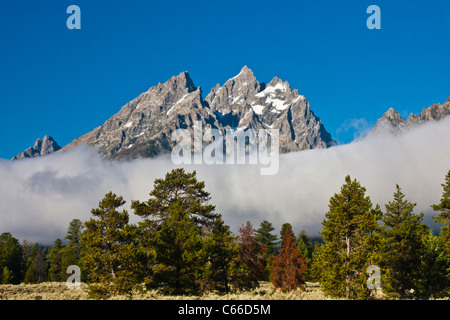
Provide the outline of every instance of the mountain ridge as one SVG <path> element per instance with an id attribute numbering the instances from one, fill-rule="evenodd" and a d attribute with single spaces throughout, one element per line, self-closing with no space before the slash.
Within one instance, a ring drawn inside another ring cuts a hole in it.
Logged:
<path id="1" fill-rule="evenodd" d="M 77 138 L 62 148 L 49 136 L 44 137 L 44 150 L 39 146 L 43 141 L 38 139 L 34 146 L 17 155 L 11 159 L 40 156 L 56 152 L 64 152 L 83 144 L 99 149 L 100 154 L 103 158 L 114 159 L 131 159 L 141 157 L 153 157 L 171 151 L 175 142 L 171 140 L 171 133 L 179 128 L 193 130 L 194 121 L 200 121 L 204 129 L 213 128 L 223 132 L 229 129 L 239 130 L 255 129 L 279 129 L 280 153 L 286 153 L 319 148 L 328 148 L 337 144 L 326 130 L 323 124 L 310 108 L 308 100 L 295 89 L 291 89 L 289 82 L 275 76 L 269 83 L 259 82 L 250 68 L 243 66 L 237 75 L 227 80 L 221 86 L 218 82 L 203 99 L 203 89 L 195 85 L 187 70 L 173 76 L 165 82 L 151 87 L 121 107 L 118 112 L 91 131 Z M 435 103 L 424 109 L 417 115 L 411 113 L 406 120 L 393 108 L 389 108 L 377 122 L 367 136 L 385 132 L 397 134 L 428 121 L 437 121 L 450 114 L 450 96 L 443 104 Z"/>
<path id="2" fill-rule="evenodd" d="M 413 113 L 410 113 L 407 119 L 403 118 L 393 107 L 389 108 L 377 122 L 367 136 L 370 136 L 388 132 L 394 134 L 399 134 L 423 123 L 431 121 L 438 121 L 450 115 L 450 95 L 447 100 L 443 104 L 435 103 L 428 107 L 423 108 L 421 113 L 417 115 Z"/>
<path id="3" fill-rule="evenodd" d="M 320 120 L 310 109 L 309 104 L 305 97 L 298 94 L 298 90 L 291 91 L 288 82 L 275 77 L 267 84 L 258 82 L 251 69 L 245 65 L 238 74 L 225 82 L 221 87 L 219 83 L 203 98 L 202 88 L 195 86 L 187 70 L 163 83 L 159 83 L 126 104 L 114 115 L 103 124 L 90 132 L 74 140 L 58 152 L 63 152 L 82 144 L 99 148 L 102 158 L 129 159 L 139 157 L 150 157 L 170 152 L 175 142 L 171 141 L 171 133 L 177 129 L 192 129 L 194 121 L 201 121 L 204 128 L 214 128 L 222 132 L 227 129 L 280 129 L 280 152 L 285 153 L 316 148 L 326 148 L 336 144 Z"/>

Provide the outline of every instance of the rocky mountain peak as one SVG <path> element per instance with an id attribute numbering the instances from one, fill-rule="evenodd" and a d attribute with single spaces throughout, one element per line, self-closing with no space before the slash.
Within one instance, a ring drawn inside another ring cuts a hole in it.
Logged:
<path id="1" fill-rule="evenodd" d="M 401 116 L 393 107 L 389 108 L 387 112 L 384 113 L 383 117 L 390 119 L 397 119 L 401 118 Z"/>
<path id="2" fill-rule="evenodd" d="M 186 71 L 172 77 L 167 81 L 151 88 L 122 107 L 120 111 L 100 126 L 64 147 L 61 151 L 68 150 L 82 143 L 98 148 L 103 158 L 120 158 L 151 157 L 161 153 L 170 152 L 174 144 L 171 138 L 171 133 L 178 128 L 192 128 L 195 121 L 201 121 L 204 129 L 210 127 L 219 129 L 222 133 L 226 129 L 280 129 L 280 153 L 316 148 L 326 148 L 336 144 L 317 116 L 310 110 L 309 104 L 305 97 L 298 94 L 298 90 L 291 91 L 289 84 L 274 76 L 269 84 L 259 83 L 251 69 L 245 65 L 237 75 L 227 80 L 223 85 L 217 84 L 203 100 L 201 87 L 196 87 Z"/>
<path id="3" fill-rule="evenodd" d="M 148 90 L 156 89 L 160 92 L 170 91 L 174 92 L 183 93 L 188 93 L 196 90 L 197 89 L 187 71 L 183 71 L 179 75 L 171 77 L 169 80 L 162 84 L 160 82 L 157 87 L 152 87 Z"/>
<path id="4" fill-rule="evenodd" d="M 443 104 L 437 103 L 433 104 L 428 107 L 423 109 L 421 113 L 417 115 L 413 113 L 411 113 L 406 121 L 399 113 L 392 108 L 389 109 L 377 122 L 374 128 L 370 131 L 369 135 L 371 135 L 386 132 L 397 134 L 409 129 L 422 123 L 433 121 L 438 121 L 444 118 L 450 114 L 450 96 Z"/>
<path id="5" fill-rule="evenodd" d="M 30 158 L 47 155 L 57 151 L 61 149 L 61 148 L 51 136 L 45 135 L 43 139 L 39 138 L 36 140 L 33 146 L 18 154 L 11 159 L 13 160 L 25 158 Z"/>

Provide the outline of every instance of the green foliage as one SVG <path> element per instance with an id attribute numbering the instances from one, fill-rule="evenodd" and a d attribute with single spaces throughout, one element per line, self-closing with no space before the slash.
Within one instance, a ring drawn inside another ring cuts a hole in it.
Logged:
<path id="1" fill-rule="evenodd" d="M 186 208 L 179 199 L 175 202 L 170 204 L 166 212 L 166 216 L 157 233 L 156 248 L 156 264 L 153 270 L 154 274 L 153 285 L 159 288 L 166 293 L 178 295 L 181 294 L 198 294 L 200 290 L 201 273 L 203 268 L 202 250 L 202 240 L 201 233 L 195 224 L 189 217 Z"/>
<path id="2" fill-rule="evenodd" d="M 65 239 L 68 239 L 69 241 L 66 246 L 62 249 L 61 258 L 61 270 L 64 275 L 62 277 L 64 281 L 67 280 L 68 275 L 66 272 L 68 267 L 72 265 L 76 265 L 80 267 L 81 271 L 81 280 L 84 281 L 86 280 L 86 272 L 83 268 L 81 261 L 81 256 L 83 249 L 84 244 L 81 239 L 83 233 L 84 225 L 82 221 L 78 219 L 73 219 L 69 224 L 66 235 Z"/>
<path id="3" fill-rule="evenodd" d="M 24 283 L 41 283 L 47 280 L 46 271 L 46 266 L 45 255 L 44 253 L 45 249 L 41 249 L 38 243 L 35 243 L 32 248 L 26 263 L 27 267 L 26 274 L 25 273 Z"/>
<path id="4" fill-rule="evenodd" d="M 300 248 L 301 252 L 303 258 L 306 258 L 311 259 L 314 248 L 312 241 L 308 234 L 306 230 L 301 230 L 298 235 L 297 238 L 298 247 Z"/>
<path id="5" fill-rule="evenodd" d="M 2 280 L 4 284 L 7 280 L 7 283 L 19 284 L 22 279 L 23 266 L 22 253 L 22 248 L 19 243 L 20 242 L 9 233 L 4 233 L 0 235 L 0 270 L 5 271 L 5 267 L 9 274 L 7 278 L 5 278 L 5 273 Z"/>
<path id="6" fill-rule="evenodd" d="M 109 192 L 99 203 L 99 207 L 91 211 L 96 220 L 92 218 L 85 223 L 86 230 L 81 238 L 84 244 L 84 250 L 82 260 L 83 266 L 89 275 L 90 289 L 91 296 L 97 298 L 105 298 L 117 294 L 129 294 L 133 289 L 141 280 L 141 272 L 143 268 L 142 259 L 142 253 L 135 241 L 135 236 L 137 231 L 135 226 L 129 224 L 129 218 L 126 209 L 121 212 L 116 210 L 125 204 L 125 202 L 122 197 Z"/>
<path id="7" fill-rule="evenodd" d="M 7 266 L 6 265 L 3 269 L 2 276 L 0 278 L 0 283 L 3 284 L 8 284 L 12 282 L 13 277 Z"/>
<path id="8" fill-rule="evenodd" d="M 272 224 L 266 220 L 261 222 L 261 223 L 259 228 L 255 231 L 255 237 L 257 241 L 264 245 L 267 250 L 263 255 L 265 261 L 265 265 L 264 280 L 269 282 L 270 278 L 271 260 L 272 255 L 276 254 L 277 246 L 279 243 L 277 235 L 271 233 L 275 230 Z"/>
<path id="9" fill-rule="evenodd" d="M 442 197 L 439 204 L 432 205 L 433 210 L 440 213 L 437 215 L 432 218 L 438 223 L 443 225 L 440 228 L 440 233 L 439 238 L 443 247 L 446 249 L 448 257 L 450 254 L 450 169 L 445 178 L 445 183 L 441 185 L 443 188 L 443 192 Z"/>
<path id="10" fill-rule="evenodd" d="M 271 233 L 275 230 L 275 229 L 271 223 L 265 220 L 261 222 L 260 226 L 255 232 L 255 237 L 257 241 L 263 244 L 267 248 L 267 252 L 265 253 L 265 257 L 266 259 L 271 255 L 275 253 L 277 248 L 278 243 L 277 236 Z"/>
<path id="11" fill-rule="evenodd" d="M 448 257 L 445 249 L 440 242 L 438 237 L 429 232 L 425 238 L 424 237 L 425 250 L 421 260 L 420 271 L 420 276 L 417 287 L 417 295 L 422 298 L 441 298 L 445 297 L 450 286 L 450 266 Z"/>
<path id="12" fill-rule="evenodd" d="M 383 226 L 383 237 L 385 241 L 382 266 L 384 277 L 382 278 L 383 284 L 383 292 L 390 295 L 404 297 L 412 290 L 417 294 L 421 272 L 420 267 L 425 248 L 423 240 L 427 233 L 427 228 L 423 223 L 423 213 L 416 215 L 412 212 L 417 204 L 407 201 L 399 186 L 400 185 L 396 185 L 396 191 L 394 194 L 394 200 L 385 205 L 386 211 L 382 218 Z"/>
<path id="13" fill-rule="evenodd" d="M 319 248 L 316 257 L 316 267 L 319 271 L 321 284 L 325 293 L 332 296 L 343 297 L 349 299 L 360 298 L 366 298 L 370 293 L 366 286 L 366 276 L 365 271 L 369 265 L 376 264 L 379 258 L 375 253 L 379 245 L 379 226 L 377 222 L 380 216 L 379 207 L 373 208 L 370 198 L 365 195 L 366 189 L 357 181 L 347 176 L 339 194 L 335 194 L 330 200 L 329 209 L 322 224 L 323 228 L 321 232 L 324 242 Z"/>
<path id="14" fill-rule="evenodd" d="M 197 180 L 196 172 L 187 173 L 181 168 L 167 173 L 164 179 L 156 179 L 149 199 L 145 202 L 133 201 L 131 207 L 135 210 L 135 214 L 144 219 L 139 225 L 140 233 L 140 241 L 150 258 L 148 263 L 150 276 L 147 282 L 150 287 L 157 287 L 164 292 L 170 294 L 198 294 L 208 290 L 216 290 L 220 292 L 230 292 L 231 285 L 235 284 L 233 278 L 238 269 L 235 258 L 238 248 L 228 226 L 224 225 L 221 215 L 215 212 L 215 206 L 209 204 L 210 194 L 204 190 L 205 184 Z"/>
<path id="15" fill-rule="evenodd" d="M 241 289 L 245 286 L 241 284 L 241 280 L 245 272 L 239 260 L 240 246 L 236 241 L 236 237 L 231 232 L 229 226 L 225 224 L 220 216 L 213 222 L 211 231 L 207 233 L 203 240 L 203 258 L 206 262 L 203 269 L 202 286 L 202 292 L 213 291 L 220 293 L 229 293 L 235 289 Z"/>
<path id="16" fill-rule="evenodd" d="M 65 281 L 67 277 L 65 273 L 65 269 L 63 269 L 62 262 L 62 258 L 63 252 L 65 247 L 61 240 L 62 239 L 57 239 L 52 247 L 49 252 L 47 257 L 48 267 L 48 275 L 49 281 Z"/>

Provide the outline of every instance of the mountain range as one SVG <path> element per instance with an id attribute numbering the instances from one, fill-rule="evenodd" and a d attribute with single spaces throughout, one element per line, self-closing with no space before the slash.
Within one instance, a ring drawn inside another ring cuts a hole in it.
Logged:
<path id="1" fill-rule="evenodd" d="M 450 96 L 443 104 L 437 103 L 423 109 L 421 113 L 417 115 L 413 113 L 409 115 L 408 119 L 404 119 L 394 108 L 390 108 L 377 122 L 373 129 L 368 133 L 371 135 L 387 132 L 395 134 L 398 134 L 418 125 L 431 121 L 438 121 L 444 118 L 450 114 Z"/>
<path id="2" fill-rule="evenodd" d="M 218 84 L 203 98 L 202 87 L 196 87 L 187 70 L 167 81 L 152 87 L 125 105 L 102 125 L 83 135 L 62 148 L 49 136 L 37 140 L 34 146 L 16 155 L 13 159 L 41 156 L 55 152 L 63 152 L 84 144 L 98 149 L 101 156 L 107 159 L 132 159 L 140 157 L 154 157 L 160 154 L 170 153 L 175 143 L 171 138 L 172 132 L 178 129 L 193 129 L 194 121 L 201 121 L 203 129 L 212 128 L 224 132 L 229 129 L 235 130 L 260 129 L 279 129 L 279 150 L 281 154 L 309 149 L 328 148 L 337 144 L 326 130 L 323 124 L 310 108 L 308 100 L 295 89 L 291 89 L 288 82 L 275 77 L 268 83 L 258 82 L 252 70 L 245 65 L 237 75 L 228 80 L 222 85 Z M 424 109 L 420 115 L 411 114 L 407 120 L 403 119 L 398 112 L 391 108 L 379 119 L 369 135 L 387 131 L 397 133 L 427 121 L 437 121 L 450 114 L 450 98 L 443 104 L 436 104 Z"/>

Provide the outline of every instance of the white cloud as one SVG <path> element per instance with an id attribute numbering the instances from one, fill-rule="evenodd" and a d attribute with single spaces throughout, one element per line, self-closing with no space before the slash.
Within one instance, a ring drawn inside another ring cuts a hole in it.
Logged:
<path id="1" fill-rule="evenodd" d="M 290 222 L 297 233 L 304 227 L 312 236 L 319 231 L 331 196 L 339 190 L 347 174 L 361 182 L 374 204 L 380 204 L 384 210 L 384 204 L 391 200 L 396 183 L 400 184 L 408 200 L 417 202 L 417 212 L 424 211 L 427 215 L 426 222 L 430 223 L 430 205 L 439 202 L 442 192 L 441 184 L 450 167 L 450 117 L 437 123 L 426 124 L 397 137 L 387 135 L 368 138 L 357 142 L 328 149 L 303 151 L 280 156 L 280 168 L 278 174 L 271 176 L 261 176 L 258 165 L 194 165 L 185 167 L 187 171 L 197 170 L 198 178 L 206 182 L 206 190 L 211 193 L 213 203 L 235 233 L 240 224 L 249 219 L 256 228 L 263 219 L 272 222 L 278 230 L 282 223 Z M 39 158 L 16 161 L 0 160 L 0 232 L 11 232 L 15 237 L 50 245 L 57 237 L 64 237 L 69 222 L 74 218 L 89 219 L 91 209 L 96 207 L 103 196 L 110 191 L 123 196 L 129 206 L 131 200 L 146 200 L 156 178 L 164 177 L 165 173 L 176 167 L 168 158 L 148 159 L 120 162 L 101 160 L 94 150 L 84 147 L 61 154 L 55 154 Z M 129 211 L 133 222 L 139 220 Z"/>

